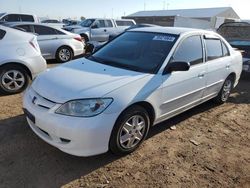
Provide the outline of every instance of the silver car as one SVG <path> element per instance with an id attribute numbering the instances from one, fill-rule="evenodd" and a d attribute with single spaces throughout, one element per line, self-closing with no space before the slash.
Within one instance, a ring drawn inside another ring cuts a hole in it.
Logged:
<path id="1" fill-rule="evenodd" d="M 41 52 L 43 56 L 46 60 L 51 59 L 55 59 L 60 62 L 66 62 L 72 60 L 73 57 L 76 56 L 82 55 L 84 52 L 84 47 L 85 45 L 80 35 L 71 33 L 61 29 L 57 28 L 51 27 L 45 24 L 27 23 L 8 23 L 4 25 L 14 28 L 28 32 L 37 35 L 37 40 L 41 50 Z"/>

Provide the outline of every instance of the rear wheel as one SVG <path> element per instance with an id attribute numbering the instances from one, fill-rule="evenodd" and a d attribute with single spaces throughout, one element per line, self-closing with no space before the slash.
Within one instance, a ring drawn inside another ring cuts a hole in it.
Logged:
<path id="1" fill-rule="evenodd" d="M 228 99 L 230 95 L 233 88 L 234 82 L 233 76 L 229 76 L 225 81 L 218 95 L 215 99 L 215 102 L 219 103 L 217 104 L 222 104 L 226 102 Z"/>
<path id="2" fill-rule="evenodd" d="M 57 61 L 62 63 L 67 62 L 73 59 L 73 53 L 71 49 L 72 48 L 70 48 L 66 46 L 62 46 L 64 47 L 60 47 L 57 51 L 56 56 Z"/>
<path id="3" fill-rule="evenodd" d="M 149 116 L 146 110 L 140 106 L 133 106 L 122 113 L 118 119 L 113 129 L 110 140 L 110 146 L 109 146 L 111 151 L 116 154 L 127 154 L 132 152 L 137 149 L 140 145 L 145 139 L 147 135 L 149 130 L 150 124 Z"/>
<path id="4" fill-rule="evenodd" d="M 19 93 L 25 90 L 28 85 L 29 81 L 29 77 L 27 71 L 23 68 L 20 66 L 12 64 L 12 65 L 10 64 L 2 67 L 0 73 L 0 92 L 4 94 L 14 94 Z"/>

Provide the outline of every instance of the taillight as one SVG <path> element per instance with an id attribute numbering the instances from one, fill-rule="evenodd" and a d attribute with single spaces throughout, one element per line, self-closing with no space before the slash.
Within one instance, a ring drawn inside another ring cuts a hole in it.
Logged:
<path id="1" fill-rule="evenodd" d="M 74 37 L 74 39 L 80 42 L 83 42 L 81 37 Z"/>
<path id="2" fill-rule="evenodd" d="M 32 41 L 29 42 L 32 47 L 37 50 L 36 47 Z"/>
<path id="3" fill-rule="evenodd" d="M 35 50 L 39 52 L 40 50 L 40 48 L 39 48 L 37 43 L 35 39 L 33 37 L 33 39 L 29 41 L 29 43 Z"/>

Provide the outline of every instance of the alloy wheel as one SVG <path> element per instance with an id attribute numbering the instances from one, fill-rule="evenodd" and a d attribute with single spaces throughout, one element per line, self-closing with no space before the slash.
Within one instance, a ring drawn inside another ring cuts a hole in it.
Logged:
<path id="1" fill-rule="evenodd" d="M 138 145 L 142 139 L 143 139 L 146 132 L 146 123 L 143 117 L 139 115 L 134 115 L 136 116 L 133 116 L 126 121 L 122 127 L 120 132 L 119 141 L 121 146 L 126 149 L 130 149 Z"/>
<path id="2" fill-rule="evenodd" d="M 69 49 L 64 48 L 59 51 L 59 56 L 60 60 L 64 62 L 69 61 L 71 57 L 71 53 Z"/>
<path id="3" fill-rule="evenodd" d="M 222 101 L 227 101 L 227 100 L 229 97 L 231 92 L 232 86 L 232 81 L 229 79 L 225 81 L 223 88 L 221 97 Z"/>
<path id="4" fill-rule="evenodd" d="M 3 86 L 3 87 L 7 89 L 8 90 L 12 91 L 16 91 L 23 87 L 25 83 L 25 76 L 20 71 L 16 70 L 10 70 L 3 74 L 1 81 Z"/>

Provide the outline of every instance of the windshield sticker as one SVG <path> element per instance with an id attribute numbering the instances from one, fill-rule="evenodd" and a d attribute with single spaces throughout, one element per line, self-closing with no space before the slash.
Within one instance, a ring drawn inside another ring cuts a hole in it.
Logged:
<path id="1" fill-rule="evenodd" d="M 174 42 L 175 41 L 175 37 L 171 36 L 168 36 L 158 35 L 154 37 L 153 40 L 162 41 L 170 42 Z"/>

